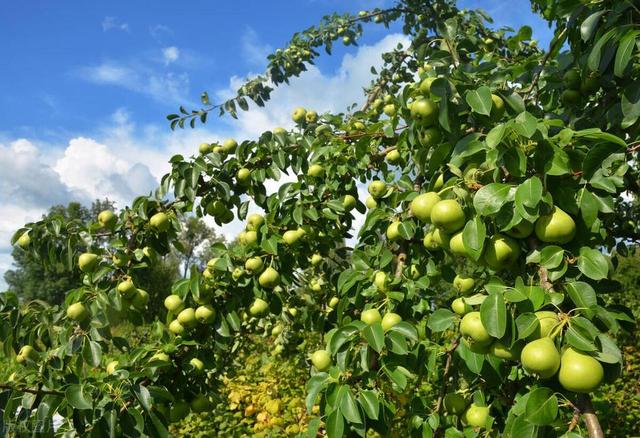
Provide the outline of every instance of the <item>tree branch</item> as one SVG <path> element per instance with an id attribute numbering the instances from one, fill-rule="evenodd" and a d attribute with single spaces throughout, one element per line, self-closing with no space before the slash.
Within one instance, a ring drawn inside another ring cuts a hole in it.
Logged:
<path id="1" fill-rule="evenodd" d="M 0 384 L 0 389 L 7 389 L 25 393 L 36 394 L 54 395 L 61 396 L 65 395 L 63 392 L 50 390 L 46 390 L 31 388 L 19 387 L 12 385 L 4 384 Z"/>
<path id="2" fill-rule="evenodd" d="M 594 411 L 590 398 L 588 394 L 579 394 L 577 398 L 577 406 L 583 417 L 583 419 L 587 428 L 589 438 L 605 438 L 597 416 Z"/>
<path id="3" fill-rule="evenodd" d="M 538 82 L 542 72 L 551 55 L 562 40 L 567 31 L 567 28 L 564 28 L 553 42 L 549 48 L 549 50 L 542 59 L 540 67 L 541 67 L 535 74 L 533 79 L 529 87 L 521 92 L 524 94 L 528 94 L 534 89 Z"/>
<path id="4" fill-rule="evenodd" d="M 447 388 L 447 381 L 450 370 L 451 369 L 453 353 L 458 346 L 460 341 L 459 335 L 454 341 L 450 348 L 446 351 L 447 359 L 446 359 L 444 371 L 442 379 L 442 387 L 441 385 L 439 396 L 437 400 L 435 410 L 438 415 L 441 410 L 444 398 L 446 394 Z"/>

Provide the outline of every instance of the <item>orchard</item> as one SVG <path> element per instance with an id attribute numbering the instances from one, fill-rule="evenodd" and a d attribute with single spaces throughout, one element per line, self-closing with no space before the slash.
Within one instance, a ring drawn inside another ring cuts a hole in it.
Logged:
<path id="1" fill-rule="evenodd" d="M 515 31 L 493 28 L 486 12 L 460 9 L 450 0 L 399 0 L 393 8 L 324 17 L 318 25 L 295 34 L 288 46 L 269 55 L 266 73 L 247 81 L 230 100 L 216 104 L 203 92 L 201 109 L 184 109 L 167 117 L 171 129 L 195 127 L 212 114 L 238 116 L 238 112 L 267 105 L 274 87 L 284 85 L 335 44 L 355 45 L 366 29 L 399 22 L 410 43 L 383 54 L 384 63 L 365 93 L 361 107 L 334 114 L 317 112 L 312 108 L 291 108 L 294 129 L 273 128 L 256 139 L 231 139 L 194 146 L 193 157 L 172 156 L 171 169 L 152 196 L 140 196 L 119 212 L 103 211 L 89 227 L 53 219 L 28 224 L 14 234 L 13 244 L 37 256 L 44 266 L 82 271 L 83 281 L 67 293 L 63 307 L 35 301 L 22 304 L 14 294 L 0 294 L 0 330 L 3 353 L 20 364 L 9 381 L 0 383 L 2 424 L 21 424 L 24 430 L 54 435 L 51 419 L 56 413 L 65 419 L 55 433 L 70 436 L 168 436 L 170 425 L 193 413 L 206 413 L 227 402 L 218 397 L 227 372 L 244 364 L 236 356 L 249 339 L 262 336 L 273 341 L 274 355 L 302 355 L 308 371 L 304 427 L 278 429 L 278 409 L 268 402 L 265 416 L 273 419 L 273 429 L 252 431 L 257 436 L 408 436 L 603 437 L 591 396 L 602 384 L 621 378 L 624 366 L 615 335 L 634 326 L 628 310 L 605 303 L 604 296 L 621 286 L 613 279 L 618 259 L 640 235 L 628 202 L 638 191 L 640 91 L 639 9 L 634 1 L 532 0 L 532 8 L 547 20 L 554 33 L 549 48 L 539 48 L 528 26 Z M 152 291 L 136 287 L 138 271 L 180 245 L 176 238 L 184 215 L 210 216 L 221 226 L 237 219 L 246 223 L 234 245 L 214 244 L 214 256 L 203 270 L 193 265 L 187 278 L 174 283 L 159 315 L 146 310 Z M 112 330 L 123 319 L 148 327 L 145 343 L 135 346 Z M 269 193 L 264 185 L 285 175 L 294 177 Z M 354 230 L 355 215 L 364 215 L 364 225 Z"/>

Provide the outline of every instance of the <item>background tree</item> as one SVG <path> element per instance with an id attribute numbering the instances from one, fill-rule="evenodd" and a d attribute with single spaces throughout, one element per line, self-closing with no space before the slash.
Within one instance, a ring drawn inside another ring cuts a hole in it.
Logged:
<path id="1" fill-rule="evenodd" d="M 33 253 L 23 251 L 15 247 L 12 252 L 15 269 L 8 270 L 4 276 L 8 289 L 16 293 L 22 301 L 38 299 L 53 305 L 62 304 L 66 293 L 82 281 L 80 272 L 70 270 L 62 263 L 56 263 L 45 268 L 42 263 Z M 106 200 L 97 200 L 88 208 L 77 202 L 71 202 L 67 206 L 59 205 L 51 207 L 48 213 L 42 217 L 46 220 L 58 220 L 63 223 L 76 221 L 86 226 L 89 222 L 95 220 L 99 212 L 113 207 L 113 202 Z M 80 246 L 75 250 L 80 251 L 85 249 Z M 62 245 L 62 241 L 57 244 Z"/>

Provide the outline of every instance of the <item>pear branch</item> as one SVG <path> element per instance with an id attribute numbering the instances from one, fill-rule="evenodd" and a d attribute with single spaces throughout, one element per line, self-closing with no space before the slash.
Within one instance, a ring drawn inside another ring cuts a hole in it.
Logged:
<path id="1" fill-rule="evenodd" d="M 589 438 L 604 438 L 604 434 L 601 427 L 597 416 L 594 411 L 590 398 L 588 394 L 579 394 L 577 398 L 577 406 L 580 411 L 582 415 L 588 431 Z"/>

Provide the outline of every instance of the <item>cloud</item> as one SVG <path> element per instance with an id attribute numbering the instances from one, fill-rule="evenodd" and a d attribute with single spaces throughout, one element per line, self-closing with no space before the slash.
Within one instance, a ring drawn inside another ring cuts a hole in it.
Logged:
<path id="1" fill-rule="evenodd" d="M 130 30 L 128 23 L 120 22 L 116 17 L 106 16 L 102 22 L 102 27 L 104 32 L 111 30 L 117 30 L 127 32 L 131 31 Z"/>
<path id="2" fill-rule="evenodd" d="M 261 43 L 257 34 L 254 29 L 247 27 L 241 39 L 242 47 L 243 59 L 247 61 L 250 65 L 259 66 L 263 66 L 266 62 L 267 56 L 274 51 L 270 45 Z"/>
<path id="3" fill-rule="evenodd" d="M 183 105 L 188 99 L 190 81 L 187 73 L 160 72 L 148 65 L 140 63 L 124 64 L 113 61 L 105 61 L 98 65 L 82 67 L 74 71 L 75 75 L 88 82 L 101 85 L 110 85 L 120 87 L 135 92 L 144 94 L 161 103 L 174 105 L 178 103 Z M 178 53 L 169 54 L 169 58 L 175 54 L 177 60 Z M 164 54 L 166 61 L 168 55 Z"/>
<path id="4" fill-rule="evenodd" d="M 157 24 L 149 27 L 149 32 L 151 36 L 155 39 L 159 41 L 165 36 L 172 36 L 174 33 L 172 29 L 167 26 L 161 24 Z"/>
<path id="5" fill-rule="evenodd" d="M 178 60 L 179 56 L 180 56 L 180 52 L 178 48 L 174 46 L 170 46 L 170 47 L 163 48 L 162 51 L 163 58 L 165 65 L 168 65 Z"/>

